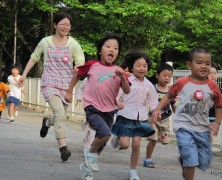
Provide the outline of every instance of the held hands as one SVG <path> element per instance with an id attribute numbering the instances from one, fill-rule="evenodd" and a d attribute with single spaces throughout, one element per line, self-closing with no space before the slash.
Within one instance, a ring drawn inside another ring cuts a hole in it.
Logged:
<path id="1" fill-rule="evenodd" d="M 154 110 L 150 118 L 150 122 L 156 124 L 158 120 L 159 121 L 161 118 L 161 111 Z"/>
<path id="2" fill-rule="evenodd" d="M 24 84 L 26 77 L 22 75 L 19 80 L 19 84 L 24 85 Z"/>
<path id="3" fill-rule="evenodd" d="M 116 107 L 119 111 L 120 110 L 123 109 L 125 105 L 123 104 L 125 103 L 117 102 Z"/>

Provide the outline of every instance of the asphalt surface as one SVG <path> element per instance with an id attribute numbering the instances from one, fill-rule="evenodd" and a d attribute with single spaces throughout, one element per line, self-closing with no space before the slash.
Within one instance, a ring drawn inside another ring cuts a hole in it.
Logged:
<path id="1" fill-rule="evenodd" d="M 69 160 L 65 163 L 61 161 L 57 143 L 54 136 L 54 131 L 51 127 L 46 138 L 40 138 L 39 133 L 42 121 L 42 117 L 47 114 L 22 108 L 19 112 L 19 115 L 13 123 L 8 123 L 6 116 L 6 112 L 4 112 L 0 124 L 0 180 L 81 180 L 81 172 L 79 168 L 80 163 L 84 161 L 82 141 L 86 133 L 80 129 L 80 124 L 70 122 L 68 126 L 68 135 L 67 144 L 72 153 L 72 155 Z M 157 144 L 153 155 L 153 159 L 156 164 L 156 168 L 150 169 L 143 167 L 143 161 L 145 157 L 145 150 L 147 142 L 144 138 L 142 141 L 140 158 L 137 169 L 140 180 L 182 180 L 181 172 L 181 168 L 177 159 L 178 155 L 178 152 L 175 140 L 170 144 L 168 145 Z M 100 168 L 99 172 L 94 173 L 94 180 L 127 180 L 128 176 L 129 163 L 131 151 L 131 149 L 123 151 L 113 149 L 108 141 L 107 146 L 100 156 L 98 164 Z M 201 171 L 197 168 L 196 169 L 195 180 L 222 180 L 222 153 L 220 152 L 214 155 L 213 161 L 209 169 L 205 172 Z"/>

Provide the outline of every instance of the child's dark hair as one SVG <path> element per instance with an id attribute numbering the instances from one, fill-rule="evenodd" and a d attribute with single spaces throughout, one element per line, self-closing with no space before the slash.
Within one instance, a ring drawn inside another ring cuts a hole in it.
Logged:
<path id="1" fill-rule="evenodd" d="M 71 16 L 64 12 L 59 12 L 54 15 L 53 23 L 57 24 L 56 25 L 62 20 L 66 18 L 70 20 L 71 23 Z"/>
<path id="2" fill-rule="evenodd" d="M 157 74 L 160 74 L 162 71 L 167 70 L 174 72 L 173 71 L 173 67 L 167 63 L 162 63 L 158 66 L 157 70 Z"/>
<path id="3" fill-rule="evenodd" d="M 130 73 L 131 71 L 132 73 L 133 66 L 136 60 L 141 59 L 139 58 L 144 58 L 148 66 L 148 69 L 151 68 L 152 62 L 149 57 L 148 54 L 147 54 L 144 52 L 137 50 L 130 50 L 125 56 L 125 61 L 128 67 Z"/>
<path id="4" fill-rule="evenodd" d="M 18 69 L 19 73 L 20 72 L 22 68 L 21 64 L 15 63 L 11 66 L 11 70 L 15 68 Z"/>
<path id="5" fill-rule="evenodd" d="M 196 47 L 198 48 L 193 48 L 189 53 L 188 61 L 192 61 L 194 57 L 197 53 L 205 53 L 211 55 L 210 53 L 206 48 L 202 47 Z"/>
<path id="6" fill-rule="evenodd" d="M 211 66 L 217 70 L 219 69 L 217 63 L 216 62 L 212 62 Z"/>
<path id="7" fill-rule="evenodd" d="M 115 33 L 109 32 L 105 32 L 104 37 L 98 42 L 97 47 L 97 56 L 98 60 L 101 60 L 101 56 L 100 55 L 102 47 L 107 40 L 111 39 L 115 39 L 118 43 L 119 47 L 118 46 L 119 52 L 118 50 L 118 55 L 120 54 L 121 50 L 122 43 L 120 38 L 119 35 L 118 35 Z"/>
<path id="8" fill-rule="evenodd" d="M 125 62 L 120 65 L 120 66 L 122 69 L 126 69 L 127 68 L 127 64 Z"/>

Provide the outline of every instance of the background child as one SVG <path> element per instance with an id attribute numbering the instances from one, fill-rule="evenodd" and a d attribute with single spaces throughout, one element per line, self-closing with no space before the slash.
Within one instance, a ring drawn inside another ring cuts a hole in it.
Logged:
<path id="1" fill-rule="evenodd" d="M 9 122 L 13 122 L 14 120 L 15 112 L 19 110 L 18 109 L 20 104 L 22 90 L 23 84 L 19 82 L 20 77 L 21 77 L 19 73 L 20 73 L 21 69 L 21 65 L 16 63 L 12 65 L 11 70 L 11 74 L 12 75 L 8 76 L 8 82 L 10 90 L 10 96 L 7 101 L 8 107 Z"/>
<path id="2" fill-rule="evenodd" d="M 106 143 L 109 139 L 111 135 L 111 128 L 115 111 L 115 104 L 117 95 L 121 86 L 123 90 L 126 94 L 129 93 L 130 89 L 129 83 L 124 73 L 123 69 L 113 64 L 116 60 L 120 52 L 121 48 L 121 42 L 119 36 L 113 33 L 106 33 L 104 37 L 100 41 L 97 46 L 97 54 L 98 60 L 93 60 L 86 62 L 84 66 L 78 67 L 78 73 L 74 75 L 69 87 L 67 94 L 65 98 L 70 103 L 72 99 L 72 91 L 78 80 L 81 77 L 87 76 L 87 81 L 86 81 L 83 93 L 83 102 L 84 108 L 86 115 L 86 119 L 90 127 L 96 131 L 96 136 L 89 150 L 85 154 L 85 162 L 80 165 L 81 172 L 82 170 L 83 179 L 92 179 L 92 171 L 98 171 L 99 169 L 97 164 L 98 156 Z"/>
<path id="3" fill-rule="evenodd" d="M 210 68 L 210 72 L 208 76 L 208 80 L 209 79 L 216 82 L 218 77 L 217 67 L 216 63 L 212 62 L 212 67 Z M 210 123 L 213 123 L 215 120 L 215 108 L 214 105 L 211 109 L 210 107 L 209 114 L 209 119 Z M 211 134 L 211 141 L 213 141 L 213 131 Z M 220 87 L 220 91 L 222 92 L 222 90 Z"/>
<path id="4" fill-rule="evenodd" d="M 204 48 L 194 48 L 189 54 L 189 61 L 187 61 L 187 68 L 191 70 L 191 75 L 189 76 L 178 79 L 171 87 L 167 95 L 164 96 L 155 110 L 152 115 L 152 121 L 156 123 L 161 109 L 162 109 L 178 95 L 178 102 L 173 121 L 174 132 L 176 133 L 177 143 L 180 155 L 180 160 L 183 170 L 183 175 L 186 180 L 194 180 L 195 167 L 198 167 L 202 170 L 206 170 L 209 166 L 212 159 L 211 143 L 210 138 L 210 131 L 213 131 L 214 136 L 218 134 L 220 123 L 221 125 L 222 113 L 222 98 L 220 90 L 216 83 L 208 79 L 212 61 L 211 58 L 211 54 Z M 215 104 L 216 112 L 215 116 L 216 118 L 210 129 L 208 120 L 209 114 L 209 110 Z"/>
<path id="5" fill-rule="evenodd" d="M 217 66 L 213 61 L 212 63 L 212 67 L 210 68 L 210 72 L 208 76 L 209 79 L 216 82 L 218 77 Z M 214 106 L 210 109 L 209 114 L 209 121 L 212 122 L 215 120 L 215 108 Z M 222 93 L 222 89 L 220 87 L 220 89 Z"/>
<path id="6" fill-rule="evenodd" d="M 149 106 L 151 113 L 158 104 L 158 97 L 155 88 L 151 82 L 147 79 L 145 77 L 146 74 L 151 65 L 151 61 L 146 53 L 138 51 L 133 51 L 133 50 L 125 55 L 125 61 L 131 74 L 129 78 L 131 85 L 129 94 L 122 93 L 124 108 L 118 111 L 116 120 L 112 127 L 112 132 L 113 134 L 111 142 L 112 147 L 116 148 L 118 145 L 120 149 L 128 149 L 130 145 L 130 140 L 132 137 L 132 150 L 130 164 L 130 168 L 128 174 L 130 180 L 139 180 L 136 169 L 139 158 L 140 152 L 140 143 L 142 137 L 146 137 L 151 135 L 155 132 L 148 123 L 147 106 Z"/>
<path id="7" fill-rule="evenodd" d="M 96 133 L 95 130 L 93 130 L 90 126 L 87 130 L 86 135 L 83 141 L 83 145 L 84 147 L 83 151 L 84 155 L 86 154 L 95 138 Z M 83 96 L 83 92 L 84 88 L 87 78 L 83 78 L 85 79 L 79 81 L 80 84 L 79 85 L 76 91 L 77 92 L 76 95 L 76 105 L 81 102 L 82 102 Z M 88 125 L 88 123 L 85 119 L 81 125 L 83 130 L 85 130 Z"/>
<path id="8" fill-rule="evenodd" d="M 8 85 L 2 82 L 1 81 L 2 75 L 2 71 L 0 68 L 0 121 L 1 119 L 2 111 L 6 109 L 5 101 L 5 97 L 9 98 L 10 94 L 10 91 Z"/>
<path id="9" fill-rule="evenodd" d="M 44 60 L 43 67 L 44 67 L 41 84 L 41 92 L 48 103 L 52 111 L 53 115 L 48 117 L 44 117 L 42 121 L 42 125 L 40 131 L 40 137 L 45 138 L 48 133 L 48 129 L 52 126 L 54 126 L 55 137 L 57 141 L 59 148 L 61 160 L 66 162 L 71 155 L 71 152 L 68 148 L 66 144 L 67 132 L 66 125 L 67 127 L 67 119 L 66 114 L 69 103 L 66 102 L 64 98 L 73 75 L 73 62 L 76 65 L 81 65 L 85 63 L 85 58 L 81 47 L 77 41 L 73 37 L 69 36 L 69 34 L 71 27 L 71 16 L 64 12 L 59 12 L 54 15 L 53 23 L 55 30 L 55 34 L 44 38 L 40 41 L 27 64 L 22 76 L 20 79 L 20 82 L 24 82 L 28 73 L 35 64 L 37 62 L 39 62 L 43 54 Z"/>
<path id="10" fill-rule="evenodd" d="M 163 144 L 167 144 L 171 142 L 170 122 L 170 119 L 169 119 L 172 114 L 172 109 L 171 105 L 173 105 L 174 104 L 169 104 L 164 108 L 162 109 L 161 114 L 161 120 L 159 121 L 155 124 L 151 124 L 152 128 L 155 130 L 155 134 L 152 134 L 154 135 L 148 137 L 149 143 L 147 144 L 146 153 L 146 159 L 144 162 L 144 167 L 153 168 L 156 166 L 152 160 L 152 155 L 155 147 L 158 140 Z M 173 75 L 173 67 L 166 63 L 162 64 L 160 64 L 160 65 L 157 69 L 156 77 L 158 81 L 158 83 L 154 85 L 158 94 L 158 100 L 160 101 L 164 95 L 168 92 L 169 87 L 168 84 L 170 83 L 172 75 Z"/>

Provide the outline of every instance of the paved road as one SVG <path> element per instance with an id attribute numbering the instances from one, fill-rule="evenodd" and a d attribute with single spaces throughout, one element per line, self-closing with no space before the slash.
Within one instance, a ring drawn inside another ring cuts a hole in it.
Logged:
<path id="1" fill-rule="evenodd" d="M 21 109 L 15 122 L 9 124 L 5 118 L 0 123 L 0 180 L 81 180 L 81 173 L 79 169 L 79 165 L 84 159 L 82 152 L 82 142 L 85 132 L 81 131 L 79 124 L 70 123 L 68 130 L 69 139 L 67 139 L 67 143 L 72 153 L 72 155 L 68 162 L 64 163 L 60 161 L 60 156 L 54 136 L 53 129 L 51 128 L 46 138 L 42 139 L 39 135 L 39 131 L 41 124 L 42 118 L 44 114 L 34 111 L 25 109 Z M 182 180 L 181 173 L 181 168 L 177 160 L 178 152 L 175 142 L 172 143 L 166 146 L 159 144 L 157 146 L 153 158 L 157 164 L 155 169 L 147 169 L 142 166 L 145 155 L 145 147 L 147 142 L 144 140 L 142 141 L 141 156 L 137 169 L 141 180 Z M 94 180 L 126 180 L 127 176 L 129 161 L 131 150 L 121 151 L 110 148 L 111 147 L 109 142 L 106 148 L 99 158 L 99 163 L 100 171 L 94 174 Z M 205 173 L 197 169 L 196 174 L 196 180 L 217 180 L 222 179 L 222 156 L 219 152 L 214 158 L 212 165 Z M 6 116 L 4 111 L 3 118 Z"/>

